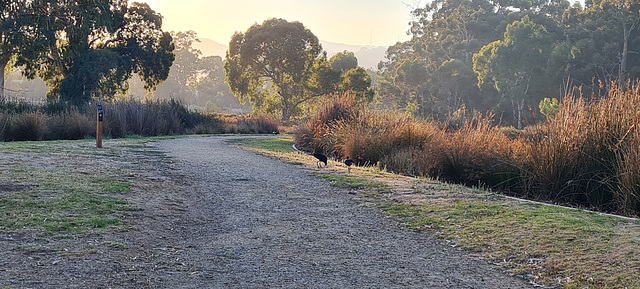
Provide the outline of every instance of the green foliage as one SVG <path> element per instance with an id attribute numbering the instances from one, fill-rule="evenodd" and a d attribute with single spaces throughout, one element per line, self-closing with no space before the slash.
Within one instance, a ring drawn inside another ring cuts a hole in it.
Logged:
<path id="1" fill-rule="evenodd" d="M 634 48 L 640 39 L 640 4 L 637 0 L 627 1 L 586 1 L 585 7 L 562 0 L 499 2 L 485 0 L 469 1 L 437 0 L 413 11 L 414 18 L 410 32 L 414 35 L 411 40 L 394 45 L 387 50 L 388 61 L 381 62 L 377 92 L 382 104 L 393 109 L 403 109 L 406 103 L 418 103 L 417 116 L 446 120 L 448 116 L 464 105 L 470 112 L 491 110 L 505 122 L 521 128 L 528 122 L 538 121 L 537 111 L 528 109 L 536 106 L 544 98 L 561 98 L 564 87 L 579 86 L 587 97 L 605 95 L 615 80 L 624 88 L 626 81 L 640 78 L 640 56 Z"/>
<path id="2" fill-rule="evenodd" d="M 371 77 L 367 71 L 357 66 L 357 60 L 353 53 L 346 51 L 336 54 L 328 61 L 316 37 L 299 22 L 290 23 L 281 19 L 270 19 L 259 25 L 254 25 L 244 33 L 238 33 L 233 36 L 225 65 L 226 79 L 231 89 L 239 98 L 242 104 L 248 99 L 256 111 L 281 114 L 284 121 L 303 112 L 301 106 L 317 96 L 348 92 L 357 94 L 363 100 L 372 101 L 374 93 L 371 87 Z"/>
<path id="3" fill-rule="evenodd" d="M 331 57 L 329 61 L 331 64 L 331 68 L 336 71 L 343 73 L 352 69 L 358 67 L 358 61 L 353 52 L 344 51 L 338 53 Z"/>
<path id="4" fill-rule="evenodd" d="M 480 85 L 487 79 L 491 79 L 497 91 L 512 104 L 518 129 L 523 128 L 522 115 L 527 102 L 535 95 L 548 95 L 554 91 L 553 86 L 549 82 L 546 65 L 539 62 L 550 58 L 552 43 L 550 36 L 545 27 L 532 21 L 527 15 L 520 20 L 507 25 L 504 35 L 504 39 L 489 43 L 474 55 L 474 66 Z"/>
<path id="5" fill-rule="evenodd" d="M 283 120 L 289 119 L 294 113 L 298 106 L 314 96 L 312 80 L 314 73 L 313 69 L 321 55 L 322 49 L 316 36 L 299 22 L 288 22 L 282 19 L 269 19 L 260 25 L 256 24 L 251 27 L 244 33 L 237 33 L 232 37 L 227 55 L 227 60 L 224 67 L 226 74 L 226 79 L 232 91 L 242 100 L 248 99 L 252 104 L 261 103 L 265 96 L 273 96 L 279 101 Z M 270 88 L 271 92 L 264 94 L 259 93 L 264 86 Z"/>
<path id="6" fill-rule="evenodd" d="M 367 72 L 367 71 L 360 67 L 356 67 L 348 70 L 343 73 L 341 83 L 340 81 L 339 87 L 341 91 L 355 94 L 358 99 L 362 99 L 367 102 L 371 102 L 373 100 L 374 92 L 370 87 L 371 85 L 371 76 Z"/>
<path id="7" fill-rule="evenodd" d="M 34 42 L 34 48 L 43 47 L 47 49 L 35 49 L 34 53 L 18 55 L 15 66 L 24 66 L 24 75 L 30 78 L 40 77 L 49 85 L 50 89 L 48 96 L 50 100 L 59 99 L 77 105 L 83 104 L 92 98 L 111 99 L 127 90 L 127 80 L 134 74 L 138 74 L 145 84 L 145 88 L 152 89 L 167 77 L 171 65 L 174 59 L 172 37 L 161 30 L 162 18 L 145 3 L 134 2 L 130 5 L 125 0 L 103 0 L 87 2 L 65 1 L 50 2 L 34 1 L 28 3 L 33 12 L 29 15 L 30 27 L 29 39 Z"/>
<path id="8" fill-rule="evenodd" d="M 37 43 L 37 38 L 33 37 L 33 20 L 31 16 L 34 11 L 34 3 L 29 1 L 17 0 L 3 0 L 0 4 L 0 96 L 0 100 L 4 100 L 5 96 L 5 73 L 11 60 L 16 58 L 20 60 L 33 57 L 45 50 L 42 44 Z"/>
<path id="9" fill-rule="evenodd" d="M 544 98 L 539 104 L 539 108 L 541 113 L 547 117 L 549 119 L 553 119 L 555 116 L 559 111 L 559 103 L 557 98 Z"/>

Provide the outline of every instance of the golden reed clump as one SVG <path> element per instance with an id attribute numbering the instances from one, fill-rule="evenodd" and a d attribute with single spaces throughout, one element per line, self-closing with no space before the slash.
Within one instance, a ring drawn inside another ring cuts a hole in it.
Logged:
<path id="1" fill-rule="evenodd" d="M 377 111 L 355 101 L 354 95 L 345 94 L 337 96 L 323 104 L 315 116 L 296 130 L 296 143 L 310 149 L 319 149 L 339 159 L 349 155 L 359 165 L 376 165 L 387 170 L 414 176 L 427 176 L 470 185 L 481 185 L 505 191 L 511 194 L 537 200 L 545 200 L 631 215 L 640 215 L 640 84 L 624 88 L 613 88 L 606 96 L 589 101 L 571 94 L 565 97 L 557 115 L 544 123 L 528 128 L 517 137 L 509 137 L 495 125 L 491 114 L 477 114 L 458 129 L 444 129 L 431 122 L 417 120 L 402 113 Z"/>

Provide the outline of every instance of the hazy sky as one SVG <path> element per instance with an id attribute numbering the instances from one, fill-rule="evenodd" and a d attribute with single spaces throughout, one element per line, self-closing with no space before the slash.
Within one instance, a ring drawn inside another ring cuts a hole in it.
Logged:
<path id="1" fill-rule="evenodd" d="M 300 21 L 321 40 L 346 44 L 361 45 L 390 46 L 399 41 L 405 41 L 409 39 L 406 33 L 410 19 L 410 8 L 403 3 L 414 3 L 410 0 L 308 0 L 135 0 L 141 2 L 146 2 L 164 17 L 163 31 L 196 31 L 200 38 L 208 38 L 227 46 L 233 33 L 237 31 L 244 32 L 255 23 L 260 24 L 268 18 L 281 18 L 291 21 Z"/>

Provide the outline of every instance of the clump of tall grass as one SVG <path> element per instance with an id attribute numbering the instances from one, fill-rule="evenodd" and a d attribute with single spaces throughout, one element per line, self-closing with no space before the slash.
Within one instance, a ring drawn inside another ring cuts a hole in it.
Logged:
<path id="1" fill-rule="evenodd" d="M 496 126 L 492 124 L 493 120 L 493 115 L 489 113 L 485 115 L 476 113 L 471 120 L 466 121 L 460 129 L 447 133 L 441 149 L 442 161 L 438 168 L 439 171 L 436 176 L 446 181 L 471 185 L 479 185 L 497 188 L 510 188 L 518 179 L 518 168 L 512 163 L 512 158 L 517 158 L 516 154 L 520 152 L 518 142 L 511 139 Z"/>
<path id="2" fill-rule="evenodd" d="M 105 122 L 103 130 L 109 135 L 116 138 L 128 135 L 139 135 L 146 136 L 169 135 L 184 134 L 187 130 L 195 125 L 189 121 L 190 113 L 182 105 L 172 99 L 171 101 L 149 101 L 145 102 L 129 101 L 120 101 L 112 103 L 103 104 Z"/>
<path id="3" fill-rule="evenodd" d="M 243 134 L 266 134 L 279 133 L 280 120 L 271 115 L 259 113 L 254 115 L 216 115 L 215 117 L 221 120 L 224 124 L 224 133 Z"/>
<path id="4" fill-rule="evenodd" d="M 382 113 L 371 110 L 365 109 L 355 118 L 338 122 L 331 126 L 331 135 L 335 140 L 335 148 L 338 155 L 342 157 L 349 156 L 358 164 L 366 164 L 377 165 L 388 170 L 409 175 L 425 175 L 434 169 L 441 158 L 441 146 L 443 131 L 436 127 L 427 123 L 417 122 L 404 114 L 388 112 Z"/>
<path id="5" fill-rule="evenodd" d="M 82 139 L 88 137 L 95 137 L 96 131 L 95 117 L 80 113 L 79 111 L 74 109 L 67 112 L 48 116 L 46 122 L 46 126 L 44 129 L 43 140 L 58 140 L 62 139 L 67 140 L 73 140 Z"/>
<path id="6" fill-rule="evenodd" d="M 581 205 L 606 211 L 633 212 L 640 212 L 639 202 L 640 180 L 637 173 L 640 166 L 638 155 L 640 135 L 637 131 L 640 121 L 640 91 L 637 85 L 624 90 L 619 88 L 612 88 L 606 97 L 588 102 L 582 98 L 571 96 L 565 97 L 558 114 L 541 128 L 542 138 L 538 141 L 528 143 L 529 153 L 522 163 L 522 172 L 524 184 L 523 195 L 530 197 Z"/>
<path id="7" fill-rule="evenodd" d="M 320 151 L 329 154 L 335 151 L 335 142 L 334 138 L 331 134 L 331 130 L 339 123 L 345 122 L 347 123 L 358 117 L 360 113 L 364 108 L 364 105 L 356 100 L 355 94 L 347 93 L 334 95 L 319 106 L 315 115 L 308 121 L 298 126 L 295 130 L 295 142 L 298 148 L 308 151 Z"/>
<path id="8" fill-rule="evenodd" d="M 42 139 L 47 119 L 47 116 L 39 112 L 25 112 L 18 114 L 13 114 L 4 112 L 0 118 L 0 139 L 3 141 L 17 141 L 40 140 Z"/>

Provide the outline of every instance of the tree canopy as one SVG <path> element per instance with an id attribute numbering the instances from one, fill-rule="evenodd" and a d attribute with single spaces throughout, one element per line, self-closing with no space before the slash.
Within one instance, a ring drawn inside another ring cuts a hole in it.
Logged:
<path id="1" fill-rule="evenodd" d="M 162 31 L 162 17 L 151 9 L 147 4 L 134 2 L 129 5 L 127 0 L 105 0 L 83 1 L 65 0 L 53 1 L 23 1 L 29 12 L 25 17 L 29 23 L 20 26 L 31 31 L 24 36 L 29 42 L 12 41 L 14 47 L 34 47 L 43 49 L 14 49 L 16 58 L 15 66 L 24 66 L 24 73 L 28 78 L 41 77 L 50 88 L 47 98 L 64 100 L 77 104 L 83 103 L 93 98 L 110 98 L 127 90 L 127 80 L 134 74 L 138 74 L 144 82 L 147 89 L 152 89 L 167 77 L 169 69 L 174 59 L 172 38 L 168 33 Z M 7 10 L 2 13 L 7 16 L 11 10 Z M 12 0 L 6 3 L 16 3 Z"/>
<path id="2" fill-rule="evenodd" d="M 587 98 L 603 92 L 601 87 L 616 82 L 624 86 L 628 80 L 640 77 L 640 14 L 640 0 L 602 0 L 586 1 L 585 8 L 578 4 L 571 6 L 567 0 L 529 1 L 465 0 L 436 0 L 412 12 L 415 18 L 410 28 L 411 40 L 394 45 L 387 50 L 387 60 L 380 63 L 377 91 L 383 105 L 395 109 L 410 107 L 420 116 L 444 119 L 462 107 L 481 111 L 492 110 L 503 120 L 519 126 L 540 114 L 534 110 L 544 98 L 560 98 L 568 83 L 580 87 Z"/>
<path id="3" fill-rule="evenodd" d="M 297 22 L 289 22 L 283 19 L 268 19 L 264 23 L 252 25 L 245 33 L 236 33 L 231 39 L 225 65 L 226 79 L 232 91 L 242 100 L 249 99 L 252 104 L 260 106 L 267 98 L 279 102 L 283 120 L 287 120 L 295 113 L 300 104 L 318 95 L 315 85 L 312 81 L 317 63 L 323 57 L 322 48 L 316 36 L 301 23 Z"/>

